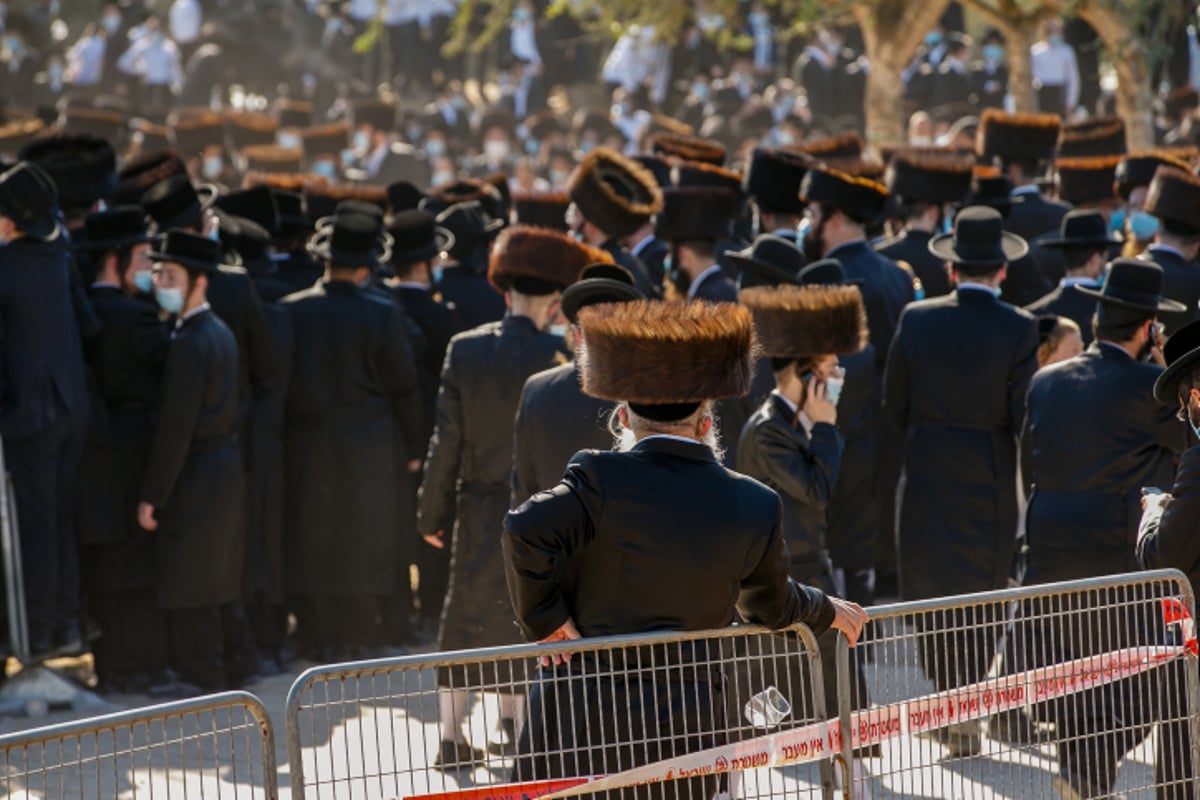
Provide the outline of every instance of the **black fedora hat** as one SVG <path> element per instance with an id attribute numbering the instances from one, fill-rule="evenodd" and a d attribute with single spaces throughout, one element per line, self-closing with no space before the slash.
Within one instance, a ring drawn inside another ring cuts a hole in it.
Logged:
<path id="1" fill-rule="evenodd" d="M 140 204 L 159 230 L 190 227 L 200 222 L 204 212 L 214 202 L 216 191 L 209 185 L 196 190 L 186 175 L 174 175 L 152 186 L 143 196 Z"/>
<path id="2" fill-rule="evenodd" d="M 252 275 L 266 275 L 276 271 L 276 265 L 271 256 L 271 236 L 269 231 L 252 219 L 241 217 L 231 217 L 232 224 L 229 228 L 227 238 L 227 227 L 223 221 L 220 231 L 221 238 L 237 255 L 237 265 L 243 267 Z"/>
<path id="3" fill-rule="evenodd" d="M 149 254 L 150 259 L 157 262 L 175 263 L 189 270 L 210 273 L 219 271 L 222 252 L 220 243 L 205 236 L 181 229 L 170 229 L 166 233 L 158 249 Z"/>
<path id="4" fill-rule="evenodd" d="M 804 265 L 804 257 L 795 244 L 787 239 L 768 233 L 757 237 L 749 247 L 739 251 L 726 253 L 724 257 L 727 264 L 738 269 L 738 288 L 749 288 L 753 286 L 788 284 L 798 284 L 798 275 Z"/>
<path id="5" fill-rule="evenodd" d="M 807 265 L 798 273 L 796 282 L 800 285 L 859 285 L 863 283 L 863 279 L 858 278 L 850 279 L 841 263 L 835 259 L 828 258 L 815 261 Z"/>
<path id="6" fill-rule="evenodd" d="M 614 264 L 597 263 L 586 266 L 580 271 L 578 280 L 566 288 L 561 295 L 560 304 L 564 315 L 573 324 L 577 324 L 579 311 L 586 306 L 602 303 L 624 302 L 645 299 L 644 295 L 635 287 L 631 274 L 623 268 Z"/>
<path id="7" fill-rule="evenodd" d="M 21 161 L 0 175 L 0 214 L 11 219 L 19 231 L 32 238 L 46 240 L 56 238 L 61 229 L 59 225 L 56 188 L 50 177 L 39 167 L 31 162 Z"/>
<path id="8" fill-rule="evenodd" d="M 1104 282 L 1100 290 L 1077 286 L 1078 291 L 1096 298 L 1101 302 L 1119 307 L 1142 310 L 1152 313 L 1158 311 L 1180 312 L 1188 310 L 1182 303 L 1162 298 L 1163 269 L 1152 261 L 1132 258 L 1119 258 L 1110 262 Z"/>
<path id="9" fill-rule="evenodd" d="M 1100 211 L 1074 210 L 1065 215 L 1061 223 L 1058 237 L 1040 241 L 1041 246 L 1053 248 L 1078 247 L 1094 247 L 1098 248 L 1122 243 L 1123 239 L 1117 235 L 1110 233 L 1106 219 Z"/>
<path id="10" fill-rule="evenodd" d="M 448 251 L 452 258 L 465 265 L 486 269 L 487 259 L 486 247 L 494 232 L 503 226 L 503 221 L 490 219 L 479 200 L 454 204 L 436 216 L 436 225 L 445 229 L 451 234 L 454 240 Z"/>
<path id="11" fill-rule="evenodd" d="M 986 206 L 970 206 L 960 211 L 955 217 L 953 232 L 937 236 L 930 240 L 928 247 L 931 253 L 960 267 L 974 267 L 997 266 L 1019 259 L 1028 252 L 1028 246 L 1023 238 L 1003 230 L 1003 218 L 997 209 Z"/>
<path id="12" fill-rule="evenodd" d="M 393 240 L 392 255 L 393 262 L 408 264 L 432 259 L 440 253 L 449 251 L 454 243 L 454 236 L 446 229 L 436 225 L 435 218 L 427 212 L 411 209 L 394 214 L 387 229 Z"/>
<path id="13" fill-rule="evenodd" d="M 342 211 L 329 218 L 325 225 L 319 228 L 309 246 L 309 251 L 316 257 L 339 267 L 371 267 L 390 260 L 390 237 L 381 234 L 379 221 L 371 215 L 350 211 Z"/>
<path id="14" fill-rule="evenodd" d="M 293 236 L 311 231 L 312 225 L 304 210 L 304 197 L 300 192 L 274 187 L 270 187 L 273 201 L 278 212 L 279 225 L 278 236 L 283 237 Z"/>
<path id="15" fill-rule="evenodd" d="M 1179 385 L 1189 374 L 1200 368 L 1200 321 L 1193 321 L 1179 329 L 1168 338 L 1163 348 L 1163 356 L 1167 366 L 1156 380 L 1154 387 L 1154 395 L 1158 402 L 1166 406 L 1173 407 L 1179 404 Z"/>
<path id="16" fill-rule="evenodd" d="M 159 238 L 149 234 L 145 212 L 140 206 L 126 205 L 90 213 L 84 220 L 84 238 L 73 249 L 95 252 L 132 247 L 139 244 L 157 242 Z"/>

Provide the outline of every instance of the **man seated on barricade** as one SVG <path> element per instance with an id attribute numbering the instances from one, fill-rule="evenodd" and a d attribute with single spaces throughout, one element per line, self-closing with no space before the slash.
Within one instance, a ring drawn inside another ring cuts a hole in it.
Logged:
<path id="1" fill-rule="evenodd" d="M 1200 446 L 1196 445 L 1200 437 L 1200 322 L 1193 322 L 1180 329 L 1166 341 L 1162 352 L 1167 367 L 1158 377 L 1154 385 L 1154 395 L 1158 402 L 1169 408 L 1176 408 L 1190 429 L 1189 445 L 1180 458 L 1174 485 L 1169 493 L 1165 493 L 1157 486 L 1147 486 L 1142 489 L 1143 514 L 1137 539 L 1137 555 L 1142 567 L 1149 569 L 1175 568 L 1185 572 L 1193 588 L 1200 585 Z M 1164 723 L 1159 732 L 1156 759 L 1156 783 L 1163 787 L 1177 786 L 1190 777 L 1189 726 L 1182 722 Z M 1178 795 L 1168 796 L 1191 797 L 1190 792 L 1180 788 Z M 1183 681 L 1177 679 L 1175 687 L 1183 687 Z M 1171 715 L 1178 719 L 1181 711 L 1174 711 Z M 1160 696 L 1167 700 L 1166 692 L 1160 690 Z"/>
<path id="2" fill-rule="evenodd" d="M 583 451 L 575 456 L 558 486 L 537 494 L 506 516 L 503 541 L 509 590 L 519 624 L 527 640 L 547 642 L 648 631 L 707 630 L 729 626 L 736 610 L 748 621 L 777 629 L 802 621 L 818 635 L 833 626 L 855 643 L 867 614 L 859 607 L 789 580 L 780 498 L 764 485 L 721 467 L 711 401 L 745 393 L 751 378 L 754 350 L 750 311 L 730 304 L 665 304 L 643 301 L 586 308 L 579 315 L 584 340 L 580 358 L 584 392 L 617 403 L 618 452 Z M 560 656 L 530 689 L 528 724 L 519 739 L 515 781 L 612 772 L 721 743 L 722 684 L 704 668 L 664 670 L 658 661 L 652 673 L 626 672 L 624 662 L 645 658 L 639 651 L 586 658 Z M 673 787 L 683 796 L 710 798 L 716 789 L 710 778 Z M 682 663 L 707 661 L 700 643 L 671 652 Z"/>

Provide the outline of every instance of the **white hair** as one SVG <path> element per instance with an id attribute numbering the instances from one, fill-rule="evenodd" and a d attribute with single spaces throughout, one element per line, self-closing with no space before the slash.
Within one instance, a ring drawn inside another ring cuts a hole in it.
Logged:
<path id="1" fill-rule="evenodd" d="M 717 423 L 714 414 L 714 405 L 712 401 L 704 401 L 697 410 L 683 420 L 668 422 L 662 422 L 648 419 L 637 414 L 629 406 L 628 402 L 623 402 L 613 409 L 609 418 L 609 429 L 614 437 L 614 449 L 618 452 L 627 452 L 633 449 L 639 439 L 650 435 L 661 434 L 675 435 L 687 438 L 694 438 L 694 429 L 705 417 L 713 421 L 704 438 L 696 441 L 710 447 L 718 461 L 724 460 L 724 452 Z M 620 422 L 620 412 L 623 408 L 626 412 L 629 428 Z"/>

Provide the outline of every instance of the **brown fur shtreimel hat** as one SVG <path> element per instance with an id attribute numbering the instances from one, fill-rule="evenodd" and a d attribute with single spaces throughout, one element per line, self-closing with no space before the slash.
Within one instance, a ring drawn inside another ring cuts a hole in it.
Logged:
<path id="1" fill-rule="evenodd" d="M 662 209 L 662 193 L 653 174 L 639 164 L 609 148 L 597 148 L 588 153 L 569 180 L 568 194 L 583 216 L 610 237 L 619 238 L 633 233 Z"/>
<path id="2" fill-rule="evenodd" d="M 490 258 L 488 279 L 497 290 L 503 292 L 514 289 L 525 294 L 546 294 L 564 289 L 576 281 L 584 267 L 596 263 L 612 263 L 612 256 L 607 252 L 580 242 L 560 231 L 524 225 L 517 225 L 504 230 L 497 239 Z"/>
<path id="3" fill-rule="evenodd" d="M 624 401 L 643 406 L 685 404 L 744 396 L 750 388 L 757 351 L 750 311 L 738 304 L 639 302 L 590 306 L 579 311 L 584 343 L 579 356 L 584 393 L 609 401 Z"/>
<path id="4" fill-rule="evenodd" d="M 859 287 L 847 285 L 820 285 L 800 286 L 783 285 L 776 287 L 756 287 L 743 290 L 738 298 L 751 312 L 764 355 L 774 358 L 799 358 L 832 354 L 849 355 L 859 352 L 867 345 L 868 333 L 865 309 Z"/>

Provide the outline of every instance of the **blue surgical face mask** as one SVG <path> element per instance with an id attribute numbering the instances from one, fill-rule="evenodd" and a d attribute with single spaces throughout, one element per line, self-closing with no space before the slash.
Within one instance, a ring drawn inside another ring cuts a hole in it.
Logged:
<path id="1" fill-rule="evenodd" d="M 701 100 L 707 99 L 709 95 L 709 88 L 707 84 L 697 83 L 692 86 L 691 93 L 697 98 Z"/>
<path id="2" fill-rule="evenodd" d="M 440 283 L 442 280 L 444 272 L 444 267 L 440 266 L 434 266 L 432 273 L 432 278 L 435 285 Z"/>
<path id="3" fill-rule="evenodd" d="M 844 384 L 844 377 L 839 375 L 834 375 L 826 379 L 825 383 L 827 399 L 836 406 L 840 398 Z"/>
<path id="4" fill-rule="evenodd" d="M 202 171 L 205 178 L 209 180 L 214 180 L 220 177 L 224 168 L 223 159 L 219 156 L 204 157 Z"/>
<path id="5" fill-rule="evenodd" d="M 751 25 L 758 28 L 765 27 L 769 24 L 769 18 L 768 14 L 761 12 L 754 12 L 749 15 L 749 20 Z"/>
<path id="6" fill-rule="evenodd" d="M 336 177 L 336 167 L 332 161 L 321 161 L 314 164 L 312 170 L 317 175 L 332 180 Z"/>
<path id="7" fill-rule="evenodd" d="M 121 16 L 109 15 L 103 18 L 103 26 L 110 34 L 115 32 L 119 29 L 121 22 Z"/>
<path id="8" fill-rule="evenodd" d="M 145 294 L 150 294 L 154 292 L 153 281 L 153 273 L 149 270 L 143 270 L 133 273 L 133 282 L 138 291 Z"/>
<path id="9" fill-rule="evenodd" d="M 155 297 L 158 304 L 161 308 L 169 314 L 178 314 L 182 312 L 184 305 L 184 297 L 182 289 L 178 288 L 174 288 L 155 287 Z"/>
<path id="10" fill-rule="evenodd" d="M 1047 37 L 1049 43 L 1055 46 L 1059 46 L 1063 44 L 1063 38 L 1061 34 L 1054 34 Z"/>
<path id="11" fill-rule="evenodd" d="M 538 154 L 539 150 L 539 142 L 533 138 L 526 140 L 524 149 L 527 154 L 533 156 Z"/>
<path id="12" fill-rule="evenodd" d="M 994 62 L 999 62 L 1004 60 L 1005 52 L 1003 45 L 988 44 L 983 46 L 982 50 L 985 59 Z"/>
<path id="13" fill-rule="evenodd" d="M 1130 230 L 1135 239 L 1141 242 L 1147 242 L 1153 239 L 1158 232 L 1159 224 L 1159 220 L 1154 216 L 1143 211 L 1139 211 L 1134 213 L 1130 218 L 1129 223 Z"/>
<path id="14" fill-rule="evenodd" d="M 552 325 L 547 328 L 547 332 L 554 336 L 561 337 L 559 338 L 565 337 L 567 330 L 567 325 Z"/>
<path id="15" fill-rule="evenodd" d="M 1125 207 L 1117 210 L 1111 215 L 1108 228 L 1111 233 L 1123 233 L 1127 214 Z"/>
<path id="16" fill-rule="evenodd" d="M 365 131 L 359 131 L 354 134 L 353 143 L 354 149 L 358 151 L 365 151 L 370 146 L 370 139 L 369 134 Z"/>
<path id="17" fill-rule="evenodd" d="M 804 252 L 804 244 L 807 233 L 811 230 L 811 221 L 806 217 L 801 220 L 797 226 L 796 235 L 796 245 L 803 255 Z"/>
<path id="18" fill-rule="evenodd" d="M 299 136 L 290 132 L 280 132 L 277 136 L 277 142 L 279 146 L 288 149 L 298 149 L 302 146 Z"/>
<path id="19" fill-rule="evenodd" d="M 941 43 L 942 39 L 942 33 L 935 31 L 929 31 L 924 38 L 925 44 L 930 47 L 934 47 Z"/>
<path id="20" fill-rule="evenodd" d="M 517 22 L 526 22 L 530 20 L 531 14 L 529 10 L 524 8 L 518 8 L 513 10 L 513 19 Z"/>
<path id="21" fill-rule="evenodd" d="M 427 154 L 432 157 L 436 157 L 444 155 L 446 152 L 446 144 L 444 140 L 440 139 L 430 139 L 425 144 L 425 150 Z"/>

